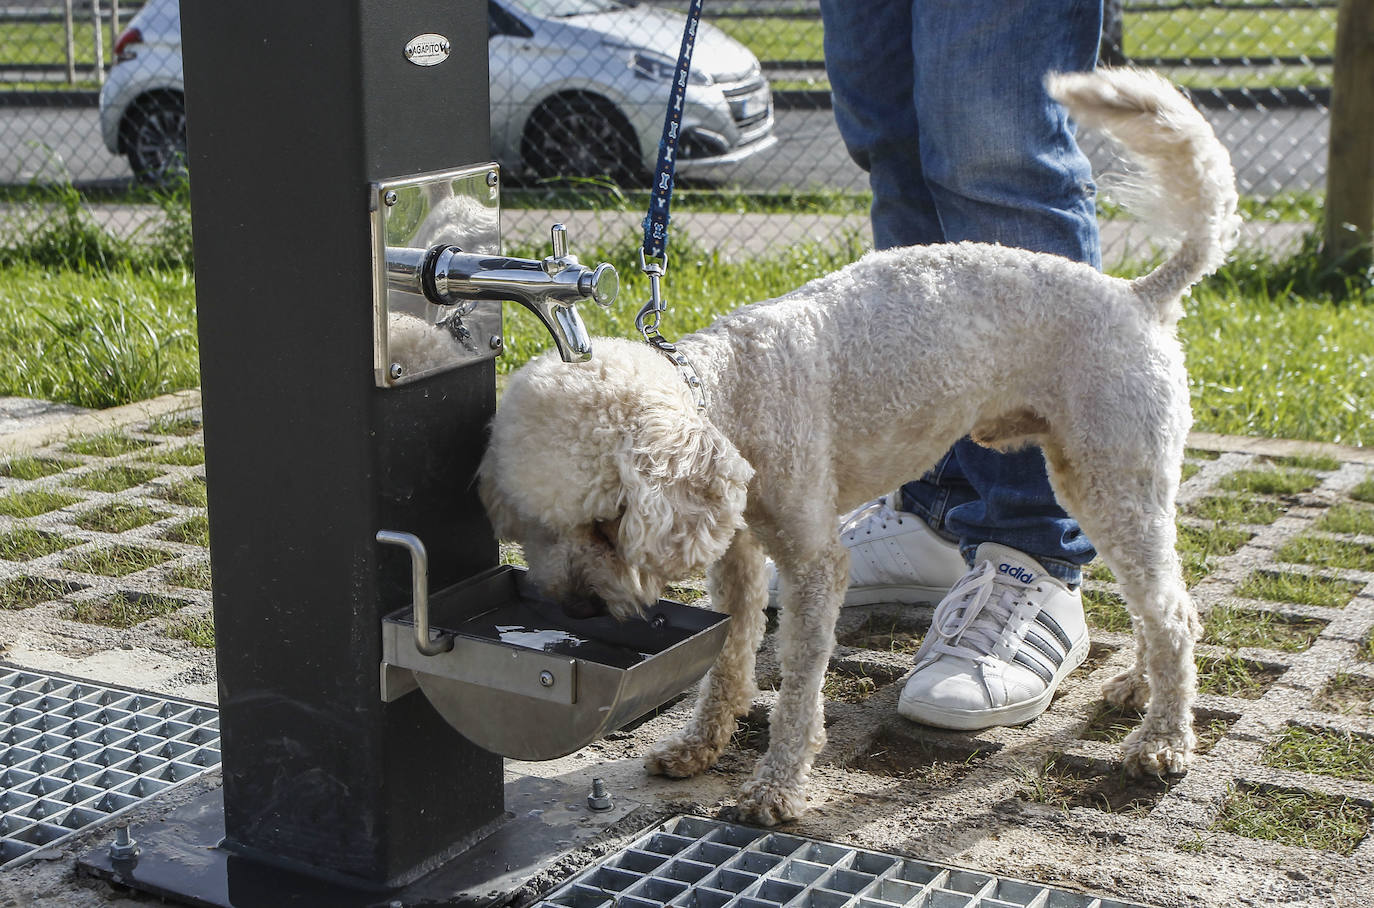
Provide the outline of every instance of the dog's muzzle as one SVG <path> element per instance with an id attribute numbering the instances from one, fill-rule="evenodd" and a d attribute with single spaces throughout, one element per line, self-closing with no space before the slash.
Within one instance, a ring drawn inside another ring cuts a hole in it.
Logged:
<path id="1" fill-rule="evenodd" d="M 560 604 L 563 612 L 568 618 L 577 619 L 587 619 L 601 616 L 609 613 L 608 605 L 604 599 L 594 594 L 571 596 L 561 599 Z"/>

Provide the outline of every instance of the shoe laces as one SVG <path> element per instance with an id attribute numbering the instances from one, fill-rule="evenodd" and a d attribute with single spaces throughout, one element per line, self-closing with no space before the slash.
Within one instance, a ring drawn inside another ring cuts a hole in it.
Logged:
<path id="1" fill-rule="evenodd" d="M 885 529 L 889 522 L 903 523 L 903 513 L 896 510 L 892 505 L 893 495 L 886 495 L 863 505 L 841 518 L 840 535 L 855 534 L 861 531 L 867 533 L 871 532 L 874 528 Z"/>
<path id="2" fill-rule="evenodd" d="M 1026 589 L 1019 585 L 1006 582 L 998 575 L 990 561 L 982 561 L 958 581 L 934 611 L 931 632 L 937 635 L 931 658 L 938 654 L 947 654 L 978 661 L 997 660 L 991 653 L 1003 634 L 1018 602 L 1025 597 Z"/>

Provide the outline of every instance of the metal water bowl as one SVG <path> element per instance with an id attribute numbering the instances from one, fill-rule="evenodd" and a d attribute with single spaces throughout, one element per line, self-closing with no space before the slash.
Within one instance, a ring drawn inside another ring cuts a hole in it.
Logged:
<path id="1" fill-rule="evenodd" d="M 723 646 L 729 616 L 662 599 L 640 619 L 621 622 L 609 617 L 580 620 L 567 618 L 556 604 L 540 599 L 519 567 L 501 566 L 435 594 L 417 627 L 416 608 L 398 611 L 383 619 L 383 697 L 393 699 L 410 689 L 399 672 L 409 672 L 431 703 L 452 726 L 483 749 L 519 760 L 548 760 L 569 754 L 656 708 L 687 689 L 704 675 Z"/>

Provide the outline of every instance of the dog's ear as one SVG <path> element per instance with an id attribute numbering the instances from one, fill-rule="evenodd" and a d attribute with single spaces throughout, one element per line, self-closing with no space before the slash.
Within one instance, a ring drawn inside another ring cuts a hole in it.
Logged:
<path id="1" fill-rule="evenodd" d="M 692 410 L 686 418 L 682 407 L 646 409 L 637 415 L 629 449 L 619 453 L 623 515 L 618 532 L 622 554 L 631 563 L 642 564 L 663 578 L 675 579 L 711 564 L 725 552 L 734 533 L 745 525 L 743 517 L 748 483 L 754 471 L 727 437 L 709 420 Z"/>
<path id="2" fill-rule="evenodd" d="M 518 518 L 515 505 L 497 477 L 496 470 L 494 446 L 489 445 L 478 468 L 477 479 L 478 496 L 488 516 L 496 539 L 518 539 Z"/>

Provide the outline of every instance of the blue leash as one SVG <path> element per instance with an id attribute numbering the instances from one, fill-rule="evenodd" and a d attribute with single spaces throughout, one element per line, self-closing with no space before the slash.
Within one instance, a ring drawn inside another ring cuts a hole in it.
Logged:
<path id="1" fill-rule="evenodd" d="M 644 220 L 644 241 L 640 254 L 641 266 L 650 283 L 650 298 L 636 315 L 636 327 L 648 343 L 665 354 L 677 367 L 692 391 L 699 409 L 706 407 L 705 391 L 695 370 L 677 348 L 662 336 L 658 329 L 665 307 L 661 291 L 661 281 L 666 272 L 669 213 L 681 119 L 693 50 L 697 34 L 703 0 L 691 0 L 668 103 L 652 186 L 648 212 Z"/>

